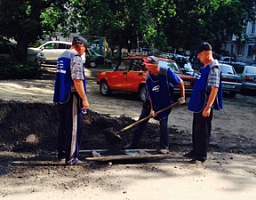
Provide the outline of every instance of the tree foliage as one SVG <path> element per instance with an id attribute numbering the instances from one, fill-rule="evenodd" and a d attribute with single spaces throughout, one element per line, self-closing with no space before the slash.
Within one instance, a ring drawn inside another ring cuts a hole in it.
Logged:
<path id="1" fill-rule="evenodd" d="M 66 35 L 72 31 L 72 27 L 77 27 L 78 31 L 86 37 L 105 37 L 112 48 L 123 47 L 130 49 L 138 47 L 153 47 L 163 51 L 170 50 L 169 48 L 188 50 L 194 49 L 197 44 L 202 40 L 206 40 L 212 43 L 216 50 L 219 51 L 222 43 L 226 41 L 233 33 L 239 36 L 242 36 L 245 21 L 255 21 L 255 6 L 256 0 L 21 0 L 1 0 L 0 5 L 0 35 L 9 38 L 14 38 L 17 42 L 17 52 L 21 59 L 25 58 L 27 46 L 31 43 L 42 37 L 45 33 L 49 34 L 54 32 L 59 31 Z"/>

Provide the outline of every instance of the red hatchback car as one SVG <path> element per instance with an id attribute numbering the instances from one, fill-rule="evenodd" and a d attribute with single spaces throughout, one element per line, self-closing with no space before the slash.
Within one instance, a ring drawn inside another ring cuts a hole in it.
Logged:
<path id="1" fill-rule="evenodd" d="M 143 63 L 147 56 L 131 56 L 129 57 L 124 57 L 117 65 L 112 71 L 99 72 L 97 78 L 97 82 L 100 86 L 100 90 L 101 94 L 105 96 L 110 95 L 114 91 L 123 91 L 130 92 L 138 94 L 140 100 L 145 101 L 147 94 L 145 83 L 146 69 Z M 158 58 L 163 62 L 159 62 L 163 65 L 167 66 L 171 68 L 173 72 L 180 76 L 184 81 L 186 94 L 190 94 L 192 91 L 195 79 L 195 77 L 187 75 L 184 75 L 175 61 L 162 57 Z M 175 93 L 179 92 L 179 87 L 175 88 Z"/>

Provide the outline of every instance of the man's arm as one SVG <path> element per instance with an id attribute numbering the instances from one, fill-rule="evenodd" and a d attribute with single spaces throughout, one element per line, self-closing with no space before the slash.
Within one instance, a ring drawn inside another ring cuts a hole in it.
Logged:
<path id="1" fill-rule="evenodd" d="M 205 117 L 209 117 L 210 115 L 210 114 L 212 107 L 213 104 L 217 95 L 218 91 L 219 88 L 215 86 L 211 86 L 211 91 L 208 99 L 207 104 L 204 109 L 202 115 Z"/>
<path id="2" fill-rule="evenodd" d="M 185 88 L 184 83 L 182 79 L 180 79 L 180 83 L 178 84 L 180 91 L 180 98 L 178 100 L 179 105 L 186 103 L 185 102 Z"/>
<path id="3" fill-rule="evenodd" d="M 76 91 L 82 100 L 82 108 L 80 109 L 85 110 L 89 108 L 89 105 L 87 97 L 85 93 L 83 81 L 84 80 L 76 79 L 74 81 L 74 86 Z"/>

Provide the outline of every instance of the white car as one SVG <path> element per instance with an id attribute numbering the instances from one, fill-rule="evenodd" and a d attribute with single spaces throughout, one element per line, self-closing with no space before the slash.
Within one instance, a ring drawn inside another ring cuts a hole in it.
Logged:
<path id="1" fill-rule="evenodd" d="M 71 47 L 71 42 L 59 41 L 49 41 L 36 48 L 31 47 L 29 48 L 28 49 L 28 60 L 29 60 L 39 53 L 43 53 L 46 59 L 45 62 L 56 62 L 58 58 L 63 52 Z"/>
<path id="2" fill-rule="evenodd" d="M 34 55 L 43 54 L 45 58 L 45 62 L 47 62 L 56 63 L 61 54 L 68 49 L 70 49 L 72 43 L 71 42 L 61 41 L 49 41 L 36 48 L 28 48 L 28 59 L 33 59 L 34 57 Z M 89 48 L 87 48 L 86 53 L 82 55 L 82 58 L 85 65 L 91 68 L 94 68 L 98 66 L 96 65 L 104 65 L 105 61 L 104 56 L 101 55 L 96 53 Z"/>

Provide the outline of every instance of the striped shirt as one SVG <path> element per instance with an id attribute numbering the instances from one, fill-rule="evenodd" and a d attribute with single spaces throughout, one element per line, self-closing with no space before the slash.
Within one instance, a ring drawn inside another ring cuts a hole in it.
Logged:
<path id="1" fill-rule="evenodd" d="M 83 80 L 84 80 L 85 76 L 84 78 L 83 64 L 82 57 L 80 56 L 74 56 L 71 61 L 71 74 L 72 80 L 78 79 Z"/>
<path id="2" fill-rule="evenodd" d="M 208 86 L 212 86 L 219 87 L 220 81 L 220 68 L 218 66 L 214 66 L 212 67 L 211 67 L 208 78 Z"/>

